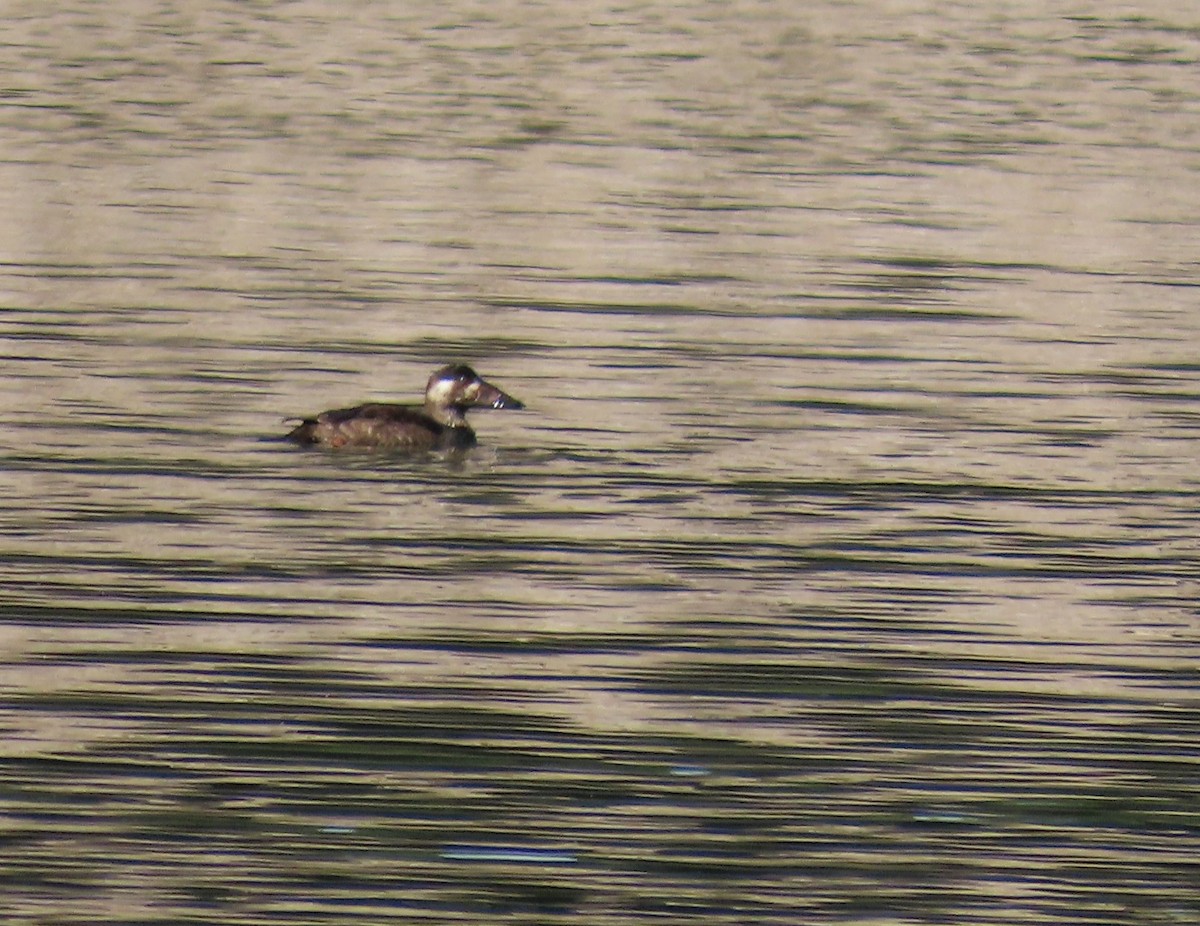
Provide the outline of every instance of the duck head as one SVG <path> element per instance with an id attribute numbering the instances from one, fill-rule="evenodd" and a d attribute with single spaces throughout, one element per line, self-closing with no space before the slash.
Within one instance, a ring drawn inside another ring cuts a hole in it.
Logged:
<path id="1" fill-rule="evenodd" d="M 481 378 L 468 366 L 460 364 L 446 366 L 436 371 L 430 378 L 427 385 L 425 400 L 426 409 L 432 415 L 448 424 L 455 425 L 464 422 L 466 410 L 473 407 L 516 410 L 524 409 L 524 404 Z"/>

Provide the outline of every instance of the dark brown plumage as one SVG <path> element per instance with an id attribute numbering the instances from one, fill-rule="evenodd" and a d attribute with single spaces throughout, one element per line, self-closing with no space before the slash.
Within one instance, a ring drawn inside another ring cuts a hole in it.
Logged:
<path id="1" fill-rule="evenodd" d="M 319 446 L 334 449 L 382 450 L 401 453 L 428 451 L 463 450 L 475 445 L 477 437 L 466 421 L 466 411 L 473 407 L 505 409 L 522 409 L 523 404 L 482 379 L 467 365 L 450 365 L 435 372 L 428 381 L 423 408 L 386 403 L 369 403 L 349 408 L 331 410 L 306 419 L 286 435 L 286 439 L 304 446 Z"/>

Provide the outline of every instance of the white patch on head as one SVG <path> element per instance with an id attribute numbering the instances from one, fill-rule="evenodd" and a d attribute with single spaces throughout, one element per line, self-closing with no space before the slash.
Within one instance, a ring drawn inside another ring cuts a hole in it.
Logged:
<path id="1" fill-rule="evenodd" d="M 450 378 L 437 379 L 429 385 L 427 396 L 427 401 L 438 406 L 446 406 L 452 404 L 457 380 Z"/>
<path id="2" fill-rule="evenodd" d="M 478 395 L 480 387 L 479 382 L 451 376 L 435 380 L 429 387 L 427 391 L 427 402 L 439 407 L 462 406 L 473 404 Z"/>

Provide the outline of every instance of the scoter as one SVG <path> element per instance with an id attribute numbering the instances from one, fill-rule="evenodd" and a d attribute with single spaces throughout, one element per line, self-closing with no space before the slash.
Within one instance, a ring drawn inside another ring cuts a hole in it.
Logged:
<path id="1" fill-rule="evenodd" d="M 481 378 L 468 365 L 452 364 L 437 370 L 428 380 L 423 408 L 389 403 L 368 403 L 349 408 L 330 410 L 304 420 L 286 435 L 286 439 L 303 446 L 317 446 L 336 450 L 353 449 L 406 453 L 465 450 L 476 445 L 476 435 L 465 419 L 467 410 L 472 407 L 519 410 L 525 408 L 522 403 Z"/>

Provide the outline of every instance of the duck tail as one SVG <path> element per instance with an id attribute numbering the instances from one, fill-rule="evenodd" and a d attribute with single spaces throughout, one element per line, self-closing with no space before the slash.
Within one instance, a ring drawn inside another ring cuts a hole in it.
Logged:
<path id="1" fill-rule="evenodd" d="M 318 423 L 315 418 L 307 418 L 289 417 L 283 419 L 284 423 L 299 422 L 297 426 L 287 433 L 282 439 L 301 445 L 312 445 L 318 442 L 315 431 Z"/>

